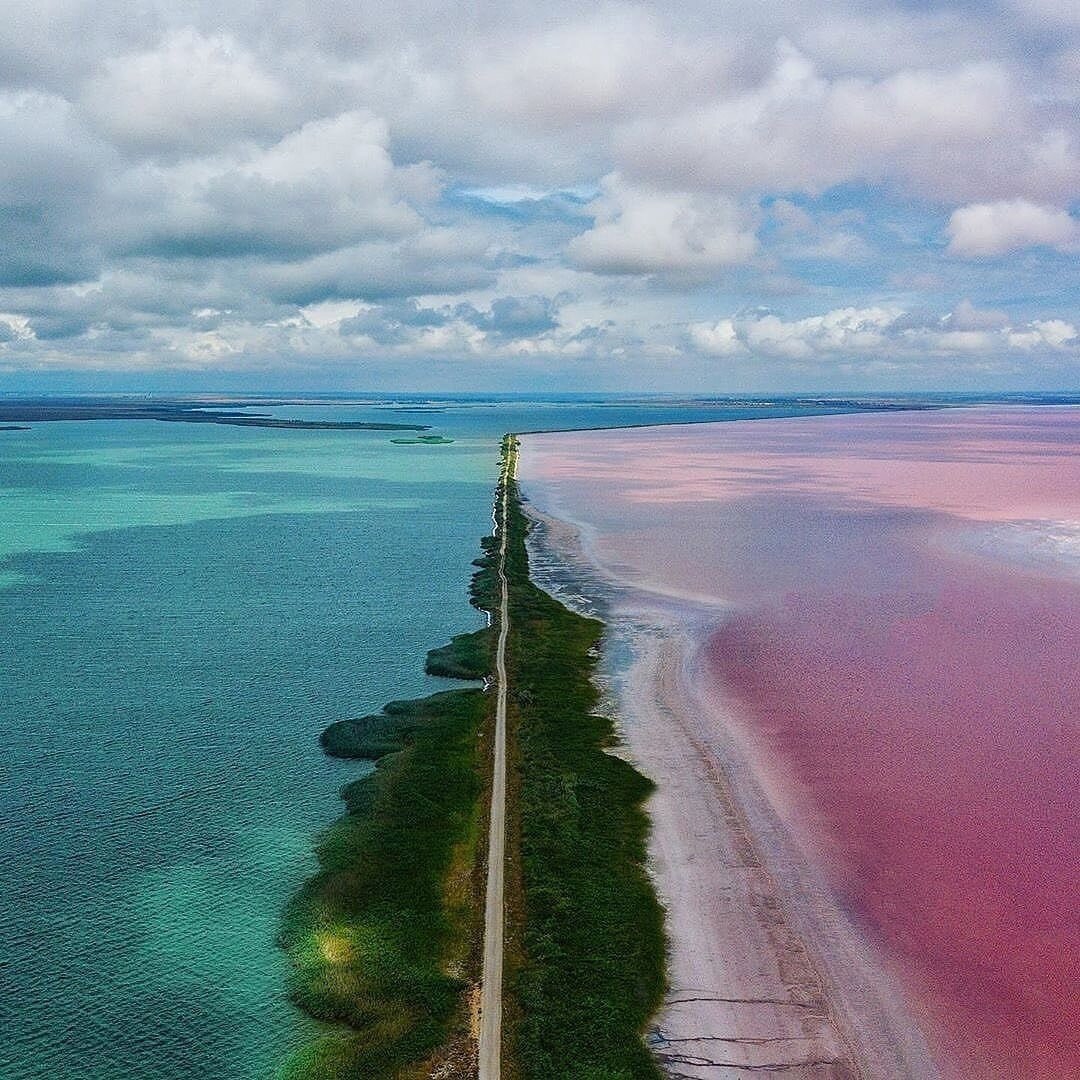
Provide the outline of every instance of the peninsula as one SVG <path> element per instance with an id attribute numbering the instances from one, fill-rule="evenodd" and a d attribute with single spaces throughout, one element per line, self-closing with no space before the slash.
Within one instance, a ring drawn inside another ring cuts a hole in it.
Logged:
<path id="1" fill-rule="evenodd" d="M 613 721 L 601 714 L 594 676 L 603 624 L 574 613 L 531 582 L 526 540 L 530 525 L 521 508 L 514 472 L 516 440 L 508 436 L 503 445 L 492 535 L 484 538 L 470 592 L 474 604 L 491 614 L 491 625 L 430 652 L 428 672 L 457 679 L 489 680 L 500 657 L 493 694 L 474 686 L 387 705 L 380 714 L 332 723 L 320 739 L 327 754 L 374 762 L 373 772 L 343 789 L 347 813 L 329 830 L 318 849 L 320 870 L 293 900 L 280 937 L 293 965 L 290 993 L 300 1007 L 328 1025 L 320 1039 L 297 1052 L 287 1066 L 288 1077 L 345 1080 L 431 1076 L 467 1080 L 481 1074 L 543 1080 L 585 1069 L 594 1075 L 652 1078 L 660 1073 L 642 1038 L 646 1023 L 663 998 L 664 942 L 661 910 L 645 871 L 647 821 L 642 806 L 652 786 L 617 753 Z"/>

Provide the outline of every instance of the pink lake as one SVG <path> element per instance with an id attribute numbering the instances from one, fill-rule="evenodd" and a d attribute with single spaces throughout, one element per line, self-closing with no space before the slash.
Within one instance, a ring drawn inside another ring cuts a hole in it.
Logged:
<path id="1" fill-rule="evenodd" d="M 1080 1077 L 1078 980 L 1080 965 L 1080 801 L 1077 797 L 1080 687 L 1080 408 L 1020 407 L 858 415 L 528 436 L 523 457 L 523 489 L 544 511 L 580 525 L 591 558 L 615 580 L 712 614 L 703 643 L 704 678 L 715 680 L 764 757 L 787 819 L 824 869 L 843 906 L 888 957 L 946 1077 Z"/>

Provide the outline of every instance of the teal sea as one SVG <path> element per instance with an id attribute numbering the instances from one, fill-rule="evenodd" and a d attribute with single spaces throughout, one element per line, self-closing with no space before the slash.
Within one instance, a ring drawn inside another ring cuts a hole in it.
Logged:
<path id="1" fill-rule="evenodd" d="M 327 723 L 434 689 L 421 670 L 425 650 L 482 623 L 465 598 L 471 561 L 488 529 L 499 438 L 504 431 L 792 414 L 820 407 L 455 401 L 435 407 L 418 402 L 394 405 L 275 407 L 279 416 L 431 423 L 452 445 L 395 445 L 391 432 L 263 429 L 146 421 L 54 421 L 0 434 L 0 1060 L 2 1080 L 233 1080 L 272 1077 L 291 1048 L 310 1034 L 309 1022 L 284 998 L 285 962 L 274 941 L 283 904 L 313 868 L 313 838 L 341 811 L 336 792 L 365 766 L 324 758 L 316 739 Z"/>

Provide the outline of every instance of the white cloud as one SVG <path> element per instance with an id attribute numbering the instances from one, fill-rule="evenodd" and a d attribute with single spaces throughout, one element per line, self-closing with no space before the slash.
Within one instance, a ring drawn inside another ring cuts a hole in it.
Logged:
<path id="1" fill-rule="evenodd" d="M 468 66 L 467 85 L 480 107 L 538 128 L 558 131 L 625 118 L 645 109 L 664 112 L 680 108 L 688 96 L 696 96 L 722 79 L 729 65 L 729 50 L 721 40 L 704 41 L 671 31 L 659 14 L 644 7 L 608 4 L 598 15 L 560 21 L 543 31 L 519 34 L 486 43 Z"/>
<path id="2" fill-rule="evenodd" d="M 963 299 L 956 306 L 942 321 L 951 330 L 967 331 L 993 329 L 999 329 L 1008 325 L 1009 317 L 1004 311 L 977 308 L 969 299 Z"/>
<path id="3" fill-rule="evenodd" d="M 832 358 L 865 372 L 864 356 L 934 357 L 944 382 L 1002 356 L 1046 385 L 1076 385 L 1076 269 L 1050 252 L 1075 250 L 1076 191 L 1080 190 L 1080 27 L 1059 0 L 1018 0 L 963 10 L 896 0 L 796 0 L 790 3 L 609 0 L 587 11 L 575 0 L 378 5 L 372 0 L 159 1 L 138 11 L 116 0 L 51 0 L 25 5 L 0 44 L 0 310 L 23 320 L 24 334 L 0 327 L 5 363 L 120 364 L 129 353 L 147 370 L 189 357 L 203 367 L 319 363 L 323 357 L 395 355 L 398 386 L 430 355 L 509 360 L 580 357 L 576 386 L 616 355 L 622 384 L 662 384 L 676 370 L 694 388 L 704 353 L 725 359 L 713 367 L 733 379 Z M 945 259 L 941 229 L 954 208 L 952 255 L 1021 252 L 1008 262 Z M 411 298 L 423 308 L 467 313 L 416 326 L 393 308 Z M 790 303 L 797 311 L 706 320 L 702 312 L 750 310 L 755 303 Z M 1021 317 L 994 310 L 1018 295 L 1030 298 Z M 989 228 L 971 215 L 976 207 L 996 207 Z M 978 302 L 931 316 L 963 294 Z M 999 211 L 1020 202 L 1036 209 L 1025 216 Z"/>
<path id="4" fill-rule="evenodd" d="M 1076 328 L 1073 324 L 1059 319 L 1052 320 L 1035 320 L 1024 329 L 1009 330 L 1007 337 L 1009 345 L 1013 347 L 1028 350 L 1044 346 L 1059 350 L 1080 345 Z"/>
<path id="5" fill-rule="evenodd" d="M 204 36 L 191 27 L 170 32 L 155 49 L 106 58 L 102 73 L 87 83 L 82 100 L 88 112 L 113 139 L 154 149 L 201 148 L 223 144 L 246 132 L 273 130 L 290 111 L 283 87 L 270 75 L 261 70 L 252 54 L 225 33 Z"/>
<path id="6" fill-rule="evenodd" d="M 750 215 L 733 200 L 722 196 L 708 196 L 660 190 L 629 184 L 617 174 L 611 174 L 602 180 L 600 197 L 589 207 L 596 221 L 593 228 L 573 239 L 568 248 L 569 258 L 576 266 L 599 273 L 628 274 L 707 271 L 748 261 L 758 248 Z"/>
<path id="7" fill-rule="evenodd" d="M 9 342 L 17 340 L 29 340 L 35 336 L 31 325 L 26 317 L 18 314 L 0 312 L 0 342 Z"/>
<path id="8" fill-rule="evenodd" d="M 1003 65 L 988 61 L 938 69 L 904 69 L 882 78 L 826 77 L 811 59 L 784 41 L 768 76 L 748 90 L 693 104 L 675 118 L 644 116 L 617 132 L 616 143 L 625 175 L 675 185 L 692 179 L 696 186 L 732 192 L 782 190 L 816 193 L 838 183 L 893 181 L 937 200 L 1023 189 L 1045 196 L 1070 192 L 1080 180 L 1080 163 L 1074 137 L 1061 127 L 1042 121 L 1024 89 Z"/>
<path id="9" fill-rule="evenodd" d="M 706 323 L 692 324 L 689 328 L 689 334 L 692 342 L 701 351 L 709 355 L 721 357 L 743 355 L 748 352 L 747 346 L 740 337 L 732 319 L 722 319 L 715 323 Z"/>
<path id="10" fill-rule="evenodd" d="M 695 323 L 686 328 L 690 343 L 703 354 L 721 357 L 755 357 L 791 361 L 824 361 L 847 358 L 868 361 L 883 359 L 924 360 L 929 357 L 985 354 L 989 359 L 1018 351 L 1069 352 L 1080 353 L 1080 345 L 1074 325 L 1062 319 L 1038 320 L 1013 326 L 1004 313 L 978 309 L 964 300 L 954 311 L 939 317 L 909 312 L 897 307 L 843 308 L 789 321 L 767 311 L 722 319 L 714 323 Z"/>
<path id="11" fill-rule="evenodd" d="M 749 323 L 745 331 L 748 346 L 759 353 L 796 358 L 808 357 L 818 353 L 846 352 L 877 349 L 884 343 L 883 330 L 896 320 L 898 314 L 896 310 L 875 307 L 865 309 L 845 308 L 787 323 L 773 315 L 766 315 Z"/>
<path id="12" fill-rule="evenodd" d="M 949 252 L 964 257 L 997 256 L 1034 246 L 1045 246 L 1064 251 L 1080 250 L 1080 221 L 1063 209 L 1034 203 L 1024 199 L 1016 199 L 968 205 L 953 211 L 948 224 Z"/>
<path id="13" fill-rule="evenodd" d="M 267 148 L 241 147 L 235 153 L 190 159 L 172 166 L 149 162 L 128 174 L 118 186 L 117 197 L 133 209 L 126 221 L 118 218 L 114 226 L 127 248 L 225 255 L 261 251 L 270 257 L 345 247 L 363 240 L 400 237 L 420 230 L 424 220 L 416 207 L 435 198 L 441 185 L 435 169 L 423 164 L 402 168 L 395 166 L 388 149 L 389 136 L 385 121 L 358 110 L 330 118 L 310 121 Z"/>

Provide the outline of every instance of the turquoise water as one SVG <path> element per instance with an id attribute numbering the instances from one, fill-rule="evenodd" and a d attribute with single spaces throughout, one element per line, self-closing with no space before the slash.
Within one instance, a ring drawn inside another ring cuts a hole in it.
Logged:
<path id="1" fill-rule="evenodd" d="M 456 442 L 442 446 L 394 446 L 389 432 L 280 430 L 133 421 L 58 422 L 0 435 L 0 1057 L 2 1079 L 270 1078 L 291 1047 L 310 1034 L 309 1022 L 284 999 L 285 964 L 274 941 L 283 904 L 313 867 L 312 840 L 341 810 L 336 791 L 365 766 L 324 758 L 316 737 L 329 722 L 377 708 L 388 698 L 424 694 L 437 684 L 422 674 L 423 653 L 456 632 L 482 625 L 465 594 L 479 536 L 488 530 L 499 437 L 506 430 L 790 414 L 800 409 L 697 408 L 473 402 L 422 415 L 372 407 L 280 408 L 278 415 L 429 422 Z"/>

